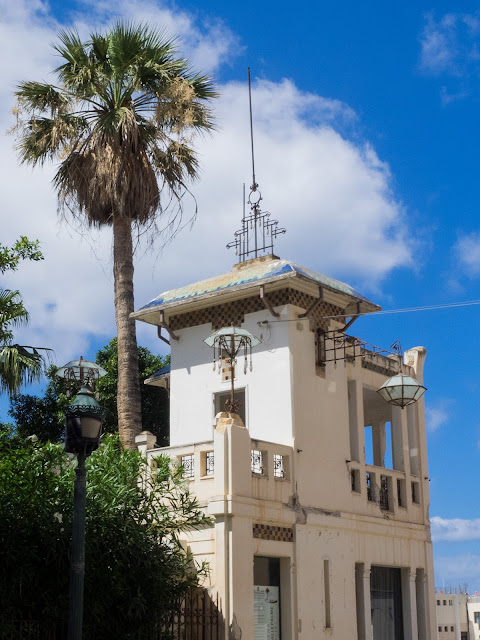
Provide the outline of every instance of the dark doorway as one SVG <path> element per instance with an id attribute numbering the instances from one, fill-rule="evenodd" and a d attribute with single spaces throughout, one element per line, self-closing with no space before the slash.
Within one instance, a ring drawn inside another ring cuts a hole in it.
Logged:
<path id="1" fill-rule="evenodd" d="M 373 640 L 404 640 L 402 599 L 401 578 L 401 570 L 398 568 L 394 568 L 375 566 L 371 566 L 370 586 L 371 592 L 371 616 L 373 631 Z"/>
<path id="2" fill-rule="evenodd" d="M 280 559 L 271 557 L 259 556 L 254 556 L 254 610 L 255 632 L 255 640 L 281 640 L 280 595 Z"/>

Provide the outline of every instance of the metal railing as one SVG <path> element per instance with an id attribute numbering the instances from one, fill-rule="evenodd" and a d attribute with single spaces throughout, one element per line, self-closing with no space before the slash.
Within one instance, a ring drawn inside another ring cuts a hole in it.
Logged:
<path id="1" fill-rule="evenodd" d="M 213 599 L 208 593 L 206 589 L 199 588 L 192 590 L 184 597 L 179 600 L 173 610 L 167 614 L 159 623 L 152 623 L 148 621 L 141 623 L 136 631 L 114 636 L 119 640 L 223 640 L 223 617 L 220 610 L 218 594 Z M 14 620 L 0 625 L 0 640 L 67 640 L 67 623 L 52 623 L 27 620 Z M 84 640 L 104 640 L 103 634 L 95 632 L 94 628 L 86 626 L 83 633 Z"/>

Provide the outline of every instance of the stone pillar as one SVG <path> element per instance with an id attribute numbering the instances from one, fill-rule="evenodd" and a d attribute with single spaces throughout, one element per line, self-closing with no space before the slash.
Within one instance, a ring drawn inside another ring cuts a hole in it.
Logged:
<path id="1" fill-rule="evenodd" d="M 372 614 L 371 607 L 371 588 L 370 583 L 371 565 L 365 563 L 363 574 L 363 589 L 364 611 L 364 619 L 365 623 L 364 636 L 364 640 L 373 640 Z"/>
<path id="2" fill-rule="evenodd" d="M 392 406 L 391 432 L 392 452 L 392 463 L 393 469 L 400 471 L 405 471 L 405 447 L 408 447 L 407 427 L 406 418 L 406 412 L 399 407 Z"/>
<path id="3" fill-rule="evenodd" d="M 222 612 L 225 622 L 225 637 L 229 640 L 237 640 L 254 637 L 253 588 L 253 545 L 252 520 L 249 516 L 248 502 L 252 494 L 251 455 L 251 442 L 249 434 L 238 415 L 224 412 L 217 415 L 214 442 L 215 475 L 214 480 L 215 495 L 209 500 L 209 513 L 215 517 L 215 536 L 216 586 L 222 606 Z"/>
<path id="4" fill-rule="evenodd" d="M 401 578 L 402 576 L 402 594 L 404 633 L 405 640 L 418 640 L 417 606 L 416 581 L 416 571 L 409 568 L 402 569 Z"/>
<path id="5" fill-rule="evenodd" d="M 459 610 L 459 597 L 455 597 L 455 595 L 454 594 L 455 619 L 455 640 L 461 640 L 461 626 Z"/>
<path id="6" fill-rule="evenodd" d="M 154 449 L 156 442 L 156 438 L 150 431 L 146 430 L 140 433 L 139 435 L 135 437 L 135 442 L 140 453 L 145 456 L 148 450 Z"/>
<path id="7" fill-rule="evenodd" d="M 385 422 L 377 422 L 372 425 L 373 455 L 374 461 L 374 466 L 385 467 L 386 438 L 385 427 Z"/>

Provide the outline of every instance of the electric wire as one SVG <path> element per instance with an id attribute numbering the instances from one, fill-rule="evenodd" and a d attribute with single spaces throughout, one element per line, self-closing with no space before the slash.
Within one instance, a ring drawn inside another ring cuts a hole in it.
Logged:
<path id="1" fill-rule="evenodd" d="M 350 317 L 354 316 L 358 317 L 372 315 L 383 315 L 415 312 L 437 310 L 461 307 L 480 305 L 480 300 L 472 300 L 470 301 L 466 301 L 436 305 L 432 305 L 386 310 L 344 314 L 330 315 L 322 316 L 326 319 L 333 319 Z M 293 319 L 281 319 L 268 322 L 298 322 L 298 317 Z"/>

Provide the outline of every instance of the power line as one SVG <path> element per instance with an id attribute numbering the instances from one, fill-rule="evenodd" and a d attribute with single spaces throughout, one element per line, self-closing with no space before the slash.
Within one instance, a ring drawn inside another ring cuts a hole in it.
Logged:
<path id="1" fill-rule="evenodd" d="M 470 301 L 466 301 L 454 303 L 450 303 L 439 305 L 432 305 L 428 306 L 414 307 L 399 309 L 385 310 L 355 314 L 348 314 L 348 316 L 355 315 L 361 316 L 372 315 L 383 315 L 401 313 L 425 311 L 470 306 L 480 305 L 480 300 L 474 300 Z M 323 317 L 330 319 L 347 317 L 346 313 L 337 315 L 325 316 Z"/>
<path id="2" fill-rule="evenodd" d="M 448 303 L 440 305 L 434 305 L 397 309 L 376 311 L 356 313 L 343 314 L 323 316 L 326 319 L 331 319 L 344 318 L 354 316 L 361 317 L 359 316 L 378 315 L 382 315 L 403 313 L 435 310 L 480 305 L 480 300 L 473 300 L 471 301 L 465 301 L 453 303 Z M 298 322 L 298 317 L 293 319 L 281 319 L 270 321 L 271 322 Z"/>

